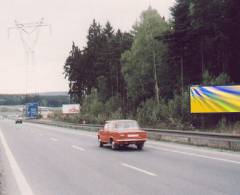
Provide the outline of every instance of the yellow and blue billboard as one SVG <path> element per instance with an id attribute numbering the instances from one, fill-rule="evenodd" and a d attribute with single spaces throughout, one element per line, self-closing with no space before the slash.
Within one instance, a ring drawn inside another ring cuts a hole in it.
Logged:
<path id="1" fill-rule="evenodd" d="M 229 86 L 192 86 L 190 89 L 190 101 L 191 113 L 229 113 L 240 112 L 240 85 L 233 85 Z"/>

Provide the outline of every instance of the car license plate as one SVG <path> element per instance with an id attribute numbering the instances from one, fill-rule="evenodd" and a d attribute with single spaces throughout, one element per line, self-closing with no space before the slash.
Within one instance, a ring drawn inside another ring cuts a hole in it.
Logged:
<path id="1" fill-rule="evenodd" d="M 129 134 L 128 137 L 138 137 L 138 134 Z"/>

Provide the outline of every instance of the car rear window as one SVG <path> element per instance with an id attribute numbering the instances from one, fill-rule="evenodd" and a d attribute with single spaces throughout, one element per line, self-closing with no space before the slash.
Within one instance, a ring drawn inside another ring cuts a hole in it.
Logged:
<path id="1" fill-rule="evenodd" d="M 120 122 L 116 122 L 114 125 L 114 128 L 117 130 L 132 129 L 140 128 L 139 127 L 139 126 L 137 122 L 135 121 L 118 121 Z"/>

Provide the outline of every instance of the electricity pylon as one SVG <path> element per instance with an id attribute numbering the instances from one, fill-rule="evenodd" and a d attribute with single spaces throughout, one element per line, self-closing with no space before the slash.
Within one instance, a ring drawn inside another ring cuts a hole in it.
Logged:
<path id="1" fill-rule="evenodd" d="M 33 66 L 35 63 L 35 57 L 34 59 L 35 53 L 36 45 L 39 38 L 40 30 L 45 27 L 49 28 L 50 35 L 51 33 L 51 25 L 44 23 L 44 19 L 42 18 L 41 17 L 40 21 L 33 23 L 19 23 L 16 19 L 15 22 L 14 20 L 15 24 L 13 27 L 9 27 L 8 30 L 8 37 L 10 37 L 10 32 L 14 30 L 17 30 L 19 33 L 20 39 L 24 48 L 26 55 L 26 60 L 25 64 L 26 68 L 26 94 L 28 93 L 28 89 L 30 92 L 29 86 L 29 68 L 35 69 L 34 68 Z M 37 88 L 36 93 L 38 93 L 38 86 L 33 86 L 36 90 Z M 33 80 L 30 81 L 32 84 L 33 82 Z M 31 78 L 34 78 L 35 75 L 31 75 L 34 76 Z M 30 63 L 30 67 L 29 66 Z"/>

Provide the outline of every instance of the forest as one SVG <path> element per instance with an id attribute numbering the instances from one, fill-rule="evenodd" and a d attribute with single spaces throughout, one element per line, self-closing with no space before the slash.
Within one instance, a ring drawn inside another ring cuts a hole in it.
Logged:
<path id="1" fill-rule="evenodd" d="M 239 113 L 231 114 L 190 114 L 189 89 L 191 85 L 215 85 L 236 84 L 240 83 L 240 0 L 176 0 L 175 5 L 170 9 L 171 13 L 170 19 L 165 19 L 156 9 L 149 7 L 143 11 L 129 32 L 124 32 L 120 29 L 114 29 L 110 21 L 105 24 L 101 24 L 94 19 L 88 30 L 86 45 L 77 46 L 74 42 L 64 65 L 64 74 L 69 82 L 69 92 L 72 102 L 81 103 L 81 113 L 73 119 L 79 121 L 85 120 L 90 123 L 102 123 L 106 120 L 128 118 L 136 119 L 144 126 L 181 129 L 232 129 L 240 126 L 240 117 Z"/>

